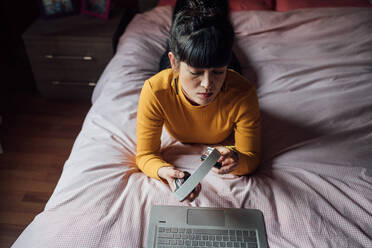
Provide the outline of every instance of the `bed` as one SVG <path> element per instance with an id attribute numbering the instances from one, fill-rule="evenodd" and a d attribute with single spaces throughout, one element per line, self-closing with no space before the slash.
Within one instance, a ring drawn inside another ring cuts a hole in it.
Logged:
<path id="1" fill-rule="evenodd" d="M 171 6 L 158 6 L 134 17 L 120 38 L 116 53 L 101 76 L 92 98 L 93 103 L 66 163 L 58 183 L 44 210 L 35 218 L 14 243 L 13 248 L 36 247 L 130 247 L 145 247 L 149 211 L 152 205 L 165 205 L 236 208 L 254 208 L 263 211 L 270 247 L 372 247 L 372 8 L 356 7 L 321 8 L 299 8 L 286 11 L 244 10 L 232 12 L 231 17 L 236 33 L 236 42 L 234 48 L 242 67 L 242 73 L 253 82 L 258 92 L 262 121 L 262 157 L 259 170 L 251 176 L 218 175 L 210 172 L 202 182 L 202 190 L 197 200 L 179 202 L 171 193 L 166 185 L 141 173 L 135 165 L 136 137 L 136 116 L 139 93 L 145 80 L 157 72 L 159 60 L 166 48 L 167 35 L 170 27 L 172 10 Z M 200 163 L 200 154 L 206 146 L 185 144 L 176 141 L 164 130 L 162 136 L 162 153 L 164 158 L 177 167 L 192 172 Z"/>

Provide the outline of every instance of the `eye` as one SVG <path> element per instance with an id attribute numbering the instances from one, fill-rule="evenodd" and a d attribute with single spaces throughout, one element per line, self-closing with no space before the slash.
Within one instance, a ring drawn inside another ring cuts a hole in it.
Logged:
<path id="1" fill-rule="evenodd" d="M 195 76 L 199 76 L 203 74 L 203 72 L 201 71 L 190 71 L 191 74 Z"/>
<path id="2" fill-rule="evenodd" d="M 224 69 L 223 71 L 217 70 L 213 71 L 213 73 L 217 75 L 221 75 L 225 73 Z"/>

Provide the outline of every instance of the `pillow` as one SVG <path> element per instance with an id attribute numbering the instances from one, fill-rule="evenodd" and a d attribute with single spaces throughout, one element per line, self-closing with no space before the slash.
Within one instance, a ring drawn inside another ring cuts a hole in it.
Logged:
<path id="1" fill-rule="evenodd" d="M 332 7 L 372 7 L 372 5 L 369 0 L 277 0 L 276 3 L 276 10 L 279 11 L 288 11 L 296 9 L 305 8 L 311 8 Z"/>
<path id="2" fill-rule="evenodd" d="M 255 10 L 274 10 L 274 0 L 229 0 L 229 4 L 230 10 L 234 12 L 234 11 Z M 176 0 L 159 0 L 157 6 L 164 6 L 166 5 L 175 6 L 176 2 Z"/>

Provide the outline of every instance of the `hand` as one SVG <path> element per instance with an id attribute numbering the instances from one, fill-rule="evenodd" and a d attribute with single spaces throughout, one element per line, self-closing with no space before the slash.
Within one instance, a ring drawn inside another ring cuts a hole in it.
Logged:
<path id="1" fill-rule="evenodd" d="M 172 167 L 168 166 L 169 167 L 162 167 L 158 170 L 158 174 L 160 178 L 161 178 L 168 183 L 169 187 L 170 187 L 172 192 L 176 191 L 175 190 L 174 180 L 177 178 L 182 178 L 185 176 L 183 172 Z M 201 190 L 201 186 L 199 183 L 196 188 L 188 195 L 186 199 L 190 200 L 188 201 L 193 201 L 198 195 Z"/>
<path id="2" fill-rule="evenodd" d="M 221 156 L 218 161 L 222 165 L 220 169 L 218 169 L 214 167 L 212 169 L 215 173 L 220 174 L 226 174 L 232 172 L 238 165 L 238 158 L 234 153 L 233 151 L 223 146 L 217 146 L 213 148 L 216 148 L 221 154 Z"/>

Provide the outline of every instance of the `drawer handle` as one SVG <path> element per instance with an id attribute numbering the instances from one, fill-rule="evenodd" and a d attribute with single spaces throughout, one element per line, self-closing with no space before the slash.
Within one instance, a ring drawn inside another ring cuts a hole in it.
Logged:
<path id="1" fill-rule="evenodd" d="M 57 86 L 83 86 L 94 87 L 96 86 L 96 82 L 75 82 L 59 81 L 51 81 L 51 84 Z"/>
<path id="2" fill-rule="evenodd" d="M 64 60 L 82 60 L 89 61 L 93 60 L 93 57 L 91 56 L 73 56 L 57 55 L 47 54 L 43 56 L 47 59 Z"/>

